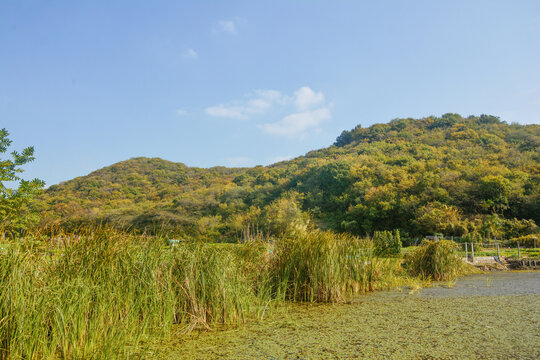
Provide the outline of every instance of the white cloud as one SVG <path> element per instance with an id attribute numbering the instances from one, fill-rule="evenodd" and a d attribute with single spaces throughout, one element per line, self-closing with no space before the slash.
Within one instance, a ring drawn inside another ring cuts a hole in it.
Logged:
<path id="1" fill-rule="evenodd" d="M 218 117 L 223 117 L 241 119 L 249 119 L 252 115 L 264 113 L 270 109 L 276 104 L 281 104 L 285 101 L 283 96 L 279 91 L 273 90 L 257 90 L 252 93 L 247 95 L 245 100 L 233 102 L 230 104 L 220 104 L 206 108 L 205 111 L 210 115 Z"/>
<path id="2" fill-rule="evenodd" d="M 268 99 L 260 98 L 254 98 L 256 99 L 249 100 L 247 103 L 246 109 L 250 109 L 247 111 L 260 112 L 258 111 L 263 111 L 270 108 L 272 105 L 271 101 L 266 100 Z"/>
<path id="3" fill-rule="evenodd" d="M 251 159 L 248 157 L 238 156 L 240 157 L 231 157 L 227 158 L 227 164 L 230 166 L 243 166 L 247 165 L 250 161 Z"/>
<path id="4" fill-rule="evenodd" d="M 209 107 L 204 110 L 210 115 L 217 117 L 223 117 L 241 119 L 246 119 L 251 112 L 252 114 L 252 109 L 242 106 L 229 106 L 221 104 Z"/>
<path id="5" fill-rule="evenodd" d="M 291 114 L 277 122 L 264 124 L 259 126 L 262 130 L 270 134 L 287 136 L 291 137 L 295 136 L 302 135 L 308 130 L 315 127 L 325 120 L 331 119 L 331 114 L 329 108 L 324 107 L 319 109 Z"/>
<path id="6" fill-rule="evenodd" d="M 237 27 L 234 21 L 230 20 L 222 20 L 218 22 L 220 30 L 223 32 L 224 32 L 235 35 L 237 34 Z"/>
<path id="7" fill-rule="evenodd" d="M 186 58 L 192 59 L 196 59 L 198 56 L 197 52 L 194 49 L 190 48 L 183 53 L 183 56 Z"/>
<path id="8" fill-rule="evenodd" d="M 175 111 L 176 115 L 180 116 L 184 116 L 188 115 L 188 112 L 184 109 L 178 109 Z"/>
<path id="9" fill-rule="evenodd" d="M 264 90 L 256 90 L 255 93 L 256 94 L 262 98 L 269 100 L 274 100 L 278 102 L 282 102 L 285 98 L 282 94 L 282 93 L 276 90 L 268 89 Z"/>
<path id="10" fill-rule="evenodd" d="M 321 92 L 315 93 L 310 87 L 304 86 L 294 92 L 294 101 L 296 105 L 299 110 L 304 110 L 320 104 L 324 102 L 324 96 Z"/>
<path id="11" fill-rule="evenodd" d="M 323 92 L 316 92 L 307 86 L 303 86 L 294 92 L 292 96 L 285 95 L 278 91 L 269 89 L 263 90 L 257 90 L 247 94 L 243 100 L 208 107 L 205 109 L 206 113 L 212 116 L 237 119 L 249 119 L 256 115 L 261 115 L 273 111 L 275 113 L 288 114 L 277 122 L 258 125 L 260 129 L 267 133 L 277 135 L 282 135 L 292 137 L 297 136 L 304 137 L 307 131 L 318 131 L 317 126 L 322 122 L 331 118 L 331 114 L 330 109 L 332 104 L 326 103 Z"/>

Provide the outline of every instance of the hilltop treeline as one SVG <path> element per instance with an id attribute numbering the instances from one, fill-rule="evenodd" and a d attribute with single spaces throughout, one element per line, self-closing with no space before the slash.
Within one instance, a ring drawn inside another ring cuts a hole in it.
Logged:
<path id="1" fill-rule="evenodd" d="M 457 114 L 446 114 L 440 117 L 396 119 L 386 124 L 376 124 L 366 128 L 358 126 L 350 131 L 344 131 L 331 147 L 311 152 L 292 160 L 265 167 L 235 168 L 216 167 L 208 169 L 196 168 L 155 158 L 136 158 L 121 162 L 67 182 L 49 187 L 33 206 L 43 214 L 42 224 L 58 223 L 69 228 L 96 222 L 112 224 L 135 231 L 150 232 L 164 231 L 180 236 L 210 240 L 233 241 L 246 231 L 277 235 L 292 227 L 312 226 L 360 235 L 371 234 L 375 231 L 398 229 L 406 238 L 435 233 L 465 237 L 511 238 L 538 232 L 536 224 L 540 222 L 540 125 L 508 124 L 493 116 L 482 115 L 464 118 Z"/>

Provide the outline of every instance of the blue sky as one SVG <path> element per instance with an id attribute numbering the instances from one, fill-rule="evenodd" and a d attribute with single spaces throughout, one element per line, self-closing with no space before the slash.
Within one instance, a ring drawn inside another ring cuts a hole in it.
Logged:
<path id="1" fill-rule="evenodd" d="M 37 160 L 26 167 L 25 178 L 41 177 L 50 185 L 76 177 L 116 162 L 139 156 L 158 157 L 200 167 L 264 165 L 331 145 L 341 131 L 401 117 L 419 117 L 455 112 L 465 115 L 486 113 L 496 115 L 509 122 L 540 123 L 540 1 L 531 1 L 281 1 L 36 1 L 0 0 L 0 128 L 6 127 L 14 141 L 13 150 L 35 145 Z"/>

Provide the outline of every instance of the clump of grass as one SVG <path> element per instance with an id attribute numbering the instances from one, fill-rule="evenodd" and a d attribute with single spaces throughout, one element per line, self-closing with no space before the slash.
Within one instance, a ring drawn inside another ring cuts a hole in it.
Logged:
<path id="1" fill-rule="evenodd" d="M 271 270 L 277 298 L 281 300 L 327 302 L 342 302 L 350 295 L 374 290 L 376 282 L 389 273 L 388 262 L 382 261 L 374 256 L 374 246 L 370 239 L 362 239 L 346 234 L 337 234 L 332 232 L 315 230 L 313 231 L 286 236 L 275 243 L 275 252 L 272 261 Z"/>
<path id="2" fill-rule="evenodd" d="M 404 267 L 409 270 L 412 275 L 437 281 L 447 281 L 452 280 L 463 273 L 464 269 L 464 265 L 458 253 L 457 245 L 453 241 L 447 240 L 432 241 L 424 240 L 421 245 L 416 248 L 405 256 Z"/>

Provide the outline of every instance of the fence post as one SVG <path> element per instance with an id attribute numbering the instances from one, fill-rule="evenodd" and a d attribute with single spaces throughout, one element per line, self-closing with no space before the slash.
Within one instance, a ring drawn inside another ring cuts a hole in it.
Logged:
<path id="1" fill-rule="evenodd" d="M 466 257 L 466 261 L 468 261 L 468 244 L 469 243 L 465 242 L 465 247 Z"/>
<path id="2" fill-rule="evenodd" d="M 475 243 L 471 242 L 471 249 L 472 261 L 474 264 L 474 244 Z"/>
<path id="3" fill-rule="evenodd" d="M 518 253 L 518 259 L 520 259 L 521 258 L 520 253 L 520 246 L 519 241 L 517 241 Z"/>

